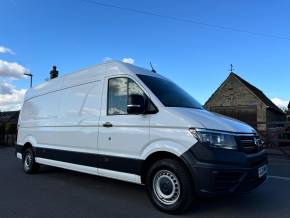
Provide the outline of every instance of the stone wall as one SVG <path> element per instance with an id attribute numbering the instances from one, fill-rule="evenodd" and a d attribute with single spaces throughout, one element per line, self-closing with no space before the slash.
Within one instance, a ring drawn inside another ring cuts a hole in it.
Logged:
<path id="1" fill-rule="evenodd" d="M 243 108 L 239 106 L 244 106 L 244 108 L 256 108 L 257 114 L 256 120 L 251 121 L 257 124 L 255 125 L 259 131 L 266 131 L 266 105 L 243 84 L 234 76 L 230 75 L 220 88 L 217 91 L 209 100 L 204 107 L 213 111 L 215 107 L 235 107 L 238 112 L 240 117 L 243 116 L 241 108 Z"/>

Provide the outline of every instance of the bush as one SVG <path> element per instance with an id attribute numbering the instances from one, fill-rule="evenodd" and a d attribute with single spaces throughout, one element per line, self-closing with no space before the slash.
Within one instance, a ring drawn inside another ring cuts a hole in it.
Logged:
<path id="1" fill-rule="evenodd" d="M 17 124 L 12 123 L 8 122 L 9 123 L 5 123 L 4 126 L 4 134 L 16 134 L 17 132 Z"/>

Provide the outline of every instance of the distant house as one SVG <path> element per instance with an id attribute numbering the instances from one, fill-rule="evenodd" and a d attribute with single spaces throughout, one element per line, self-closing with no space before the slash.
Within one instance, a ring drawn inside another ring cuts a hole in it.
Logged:
<path id="1" fill-rule="evenodd" d="M 263 92 L 240 77 L 236 74 L 232 72 L 227 78 L 220 86 L 212 95 L 205 104 L 205 108 L 211 111 L 235 118 L 245 122 L 249 124 L 261 132 L 266 131 L 269 126 L 269 122 L 278 121 L 285 121 L 287 115 L 269 99 Z"/>

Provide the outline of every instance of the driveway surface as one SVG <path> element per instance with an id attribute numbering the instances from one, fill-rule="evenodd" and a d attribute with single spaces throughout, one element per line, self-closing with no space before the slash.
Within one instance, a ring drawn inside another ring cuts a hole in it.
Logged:
<path id="1" fill-rule="evenodd" d="M 14 148 L 0 146 L 0 218 L 7 218 L 15 217 L 24 218 L 45 218 L 64 217 L 71 218 L 78 217 L 82 218 L 99 217 L 175 217 L 243 217 L 290 217 L 290 160 L 280 155 L 273 155 L 269 156 L 269 178 L 262 186 L 252 193 L 238 196 L 209 199 L 202 199 L 193 205 L 191 210 L 187 213 L 181 216 L 171 216 L 158 211 L 151 204 L 146 194 L 145 188 L 141 186 L 109 179 L 103 178 L 51 167 L 43 167 L 39 173 L 34 175 L 27 175 L 22 172 L 22 162 L 14 157 Z"/>

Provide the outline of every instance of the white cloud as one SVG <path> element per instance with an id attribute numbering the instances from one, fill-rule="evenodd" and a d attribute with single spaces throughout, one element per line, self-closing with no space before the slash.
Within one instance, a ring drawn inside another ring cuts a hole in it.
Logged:
<path id="1" fill-rule="evenodd" d="M 2 82 L 1 84 L 0 82 L 0 94 L 12 94 L 14 87 L 12 84 L 6 82 Z"/>
<path id="2" fill-rule="evenodd" d="M 14 55 L 15 53 L 12 49 L 2 46 L 0 46 L 0 55 L 1 53 L 4 54 L 6 53 Z"/>
<path id="3" fill-rule="evenodd" d="M 15 79 L 19 79 L 22 78 L 24 73 L 28 72 L 28 70 L 26 68 L 19 64 L 15 62 L 9 62 L 1 60 L 0 61 L 0 76 L 3 77 L 7 77 Z"/>
<path id="4" fill-rule="evenodd" d="M 5 111 L 18 110 L 21 108 L 26 90 L 24 89 L 16 89 L 14 85 L 7 81 L 10 81 L 14 79 L 19 79 L 24 78 L 24 73 L 27 73 L 28 71 L 26 68 L 19 64 L 15 62 L 8 62 L 0 59 L 0 78 L 3 77 L 7 79 L 8 80 L 6 81 L 1 78 L 0 82 L 0 111 Z M 15 54 L 11 49 L 3 46 L 0 46 L 0 54 Z"/>
<path id="5" fill-rule="evenodd" d="M 131 58 L 124 58 L 121 60 L 125 63 L 134 64 L 135 60 Z"/>
<path id="6" fill-rule="evenodd" d="M 288 106 L 289 101 L 288 100 L 284 100 L 276 97 L 274 98 L 273 98 L 270 100 L 280 108 L 282 109 L 286 109 Z"/>
<path id="7" fill-rule="evenodd" d="M 1 84 L 0 82 L 0 111 L 7 111 L 18 110 L 20 109 L 23 102 L 24 97 L 26 90 L 24 89 L 17 89 L 11 84 L 6 82 L 2 82 Z"/>
<path id="8" fill-rule="evenodd" d="M 104 57 L 102 61 L 105 62 L 112 60 L 113 59 L 109 57 L 105 57 L 105 59 Z"/>

